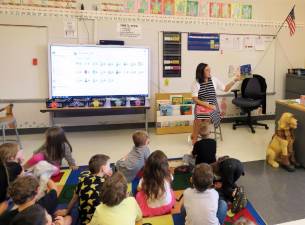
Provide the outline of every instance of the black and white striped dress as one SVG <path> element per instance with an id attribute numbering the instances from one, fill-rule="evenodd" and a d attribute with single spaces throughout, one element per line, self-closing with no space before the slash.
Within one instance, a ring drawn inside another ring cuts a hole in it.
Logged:
<path id="1" fill-rule="evenodd" d="M 209 113 L 203 114 L 197 114 L 196 109 L 195 110 L 195 119 L 210 119 L 216 128 L 219 127 L 221 119 L 221 117 L 219 107 L 217 101 L 216 92 L 211 78 L 209 78 L 208 82 L 204 82 L 200 84 L 200 88 L 198 94 L 198 99 L 202 101 L 207 102 L 212 105 L 216 106 L 216 109 L 213 111 Z"/>

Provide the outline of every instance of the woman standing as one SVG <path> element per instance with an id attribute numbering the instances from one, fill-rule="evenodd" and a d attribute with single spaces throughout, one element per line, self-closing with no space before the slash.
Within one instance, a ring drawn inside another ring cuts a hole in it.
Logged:
<path id="1" fill-rule="evenodd" d="M 230 90 L 235 83 L 241 80 L 240 72 L 237 73 L 232 81 L 231 81 L 226 85 L 222 84 L 216 77 L 211 76 L 211 70 L 208 64 L 201 63 L 197 66 L 196 73 L 196 80 L 192 86 L 192 97 L 195 104 L 195 117 L 193 125 L 192 141 L 193 145 L 198 139 L 198 134 L 200 127 L 202 121 L 205 121 L 213 123 L 214 127 L 218 127 L 221 120 L 220 111 L 218 106 L 216 94 L 216 90 L 227 92 Z M 202 111 L 200 108 L 207 109 Z"/>

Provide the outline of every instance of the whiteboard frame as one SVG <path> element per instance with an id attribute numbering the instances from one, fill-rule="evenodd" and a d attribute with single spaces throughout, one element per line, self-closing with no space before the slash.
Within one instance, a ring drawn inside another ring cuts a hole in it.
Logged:
<path id="1" fill-rule="evenodd" d="M 103 45 L 83 44 L 63 44 L 53 43 L 49 43 L 48 46 L 48 75 L 49 81 L 48 86 L 49 92 L 49 96 L 50 100 L 53 96 L 52 95 L 52 77 L 51 58 L 51 47 L 54 46 L 60 46 L 79 47 L 91 47 L 110 48 L 115 48 L 113 47 L 120 48 L 140 48 L 147 49 L 148 51 L 148 82 L 147 80 L 148 94 L 146 95 L 136 95 L 138 96 L 142 96 L 148 99 L 150 98 L 150 91 L 151 67 L 151 51 L 150 47 L 146 46 L 122 45 Z M 127 95 L 114 95 L 106 96 L 100 95 L 100 97 L 106 97 L 104 98 L 113 97 L 118 97 L 123 96 L 130 97 Z M 129 95 L 132 96 L 137 96 L 135 95 Z M 89 97 L 91 96 L 86 96 Z"/>

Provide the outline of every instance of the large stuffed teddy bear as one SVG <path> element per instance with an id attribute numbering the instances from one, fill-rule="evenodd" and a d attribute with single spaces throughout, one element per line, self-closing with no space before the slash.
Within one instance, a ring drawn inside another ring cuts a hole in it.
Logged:
<path id="1" fill-rule="evenodd" d="M 278 122 L 278 126 L 276 131 L 272 138 L 272 139 L 267 149 L 267 161 L 271 166 L 276 168 L 280 165 L 290 172 L 294 171 L 296 167 L 301 166 L 297 162 L 295 158 L 295 154 L 293 149 L 293 145 L 295 137 L 294 138 L 293 130 L 297 128 L 297 121 L 292 113 L 283 113 L 281 117 Z"/>

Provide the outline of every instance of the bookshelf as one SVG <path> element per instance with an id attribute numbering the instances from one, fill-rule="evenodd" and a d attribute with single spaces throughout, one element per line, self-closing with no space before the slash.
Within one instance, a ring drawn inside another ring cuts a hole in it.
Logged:
<path id="1" fill-rule="evenodd" d="M 194 105 L 191 101 L 192 98 L 191 93 L 157 93 L 155 97 L 156 101 L 156 134 L 171 134 L 184 133 L 188 133 L 192 132 L 192 127 L 194 116 Z M 173 104 L 173 99 L 171 98 L 176 98 L 178 101 L 180 97 L 184 101 L 180 104 Z"/>
<path id="2" fill-rule="evenodd" d="M 163 32 L 163 77 L 181 77 L 181 33 L 179 32 Z"/>

